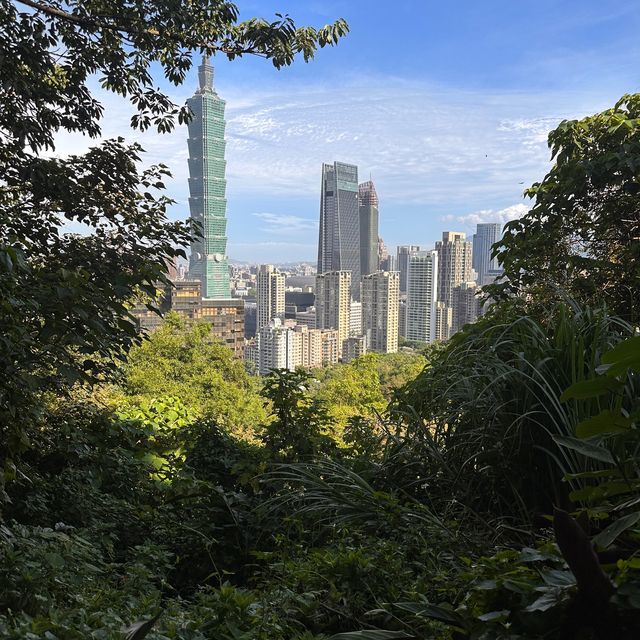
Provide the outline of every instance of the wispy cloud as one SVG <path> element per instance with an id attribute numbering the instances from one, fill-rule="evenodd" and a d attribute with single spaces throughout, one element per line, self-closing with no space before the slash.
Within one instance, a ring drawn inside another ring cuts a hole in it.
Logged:
<path id="1" fill-rule="evenodd" d="M 412 236 L 429 242 L 439 236 L 443 221 L 470 227 L 480 221 L 492 220 L 504 222 L 525 212 L 521 194 L 528 185 L 542 177 L 549 169 L 548 131 L 563 119 L 579 117 L 606 107 L 615 97 L 587 91 L 583 93 L 466 91 L 456 88 L 378 76 L 349 79 L 329 85 L 292 80 L 285 92 L 227 84 L 220 92 L 227 101 L 227 196 L 230 212 L 230 252 L 256 252 L 256 259 L 276 259 L 272 253 L 280 250 L 280 257 L 311 258 L 315 252 L 321 162 L 339 160 L 356 163 L 364 180 L 371 172 L 381 201 L 381 230 L 389 246 L 409 242 Z M 124 136 L 147 149 L 145 163 L 167 163 L 175 178 L 168 183 L 169 194 L 178 201 L 171 214 L 178 219 L 188 216 L 188 184 L 186 130 L 182 126 L 166 136 L 129 130 L 130 106 L 118 97 L 101 93 L 107 114 L 103 124 L 104 137 Z M 61 135 L 57 153 L 79 153 L 93 142 L 79 136 Z M 266 233 L 291 240 L 277 245 L 260 242 Z M 187 94 L 172 96 L 176 103 L 183 102 Z M 239 235 L 245 244 L 233 244 Z M 284 209 L 296 213 L 273 213 Z"/>
<path id="2" fill-rule="evenodd" d="M 442 217 L 442 222 L 452 222 L 468 228 L 481 223 L 499 222 L 504 225 L 508 222 L 523 217 L 531 207 L 525 204 L 519 203 L 499 210 L 486 209 L 459 216 L 447 215 Z"/>
<path id="3" fill-rule="evenodd" d="M 304 233 L 318 228 L 318 221 L 298 216 L 285 214 L 263 213 L 254 213 L 253 216 L 260 219 L 266 223 L 260 230 L 269 233 L 274 233 L 279 235 L 286 234 L 298 234 L 302 232 Z"/>

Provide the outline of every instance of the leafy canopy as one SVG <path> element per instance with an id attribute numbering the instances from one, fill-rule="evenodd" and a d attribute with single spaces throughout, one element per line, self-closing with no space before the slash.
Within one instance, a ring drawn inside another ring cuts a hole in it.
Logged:
<path id="1" fill-rule="evenodd" d="M 348 31 L 343 20 L 317 30 L 311 27 L 297 28 L 289 17 L 279 15 L 271 22 L 255 18 L 240 22 L 237 6 L 224 0 L 161 0 L 150 2 L 139 0 L 0 0 L 0 167 L 0 419 L 0 450 L 6 455 L 5 467 L 29 445 L 28 425 L 37 419 L 41 406 L 36 397 L 41 390 L 67 388 L 78 380 L 96 382 L 114 374 L 116 363 L 140 338 L 126 303 L 141 291 L 153 296 L 157 283 L 166 284 L 166 266 L 191 240 L 188 224 L 168 221 L 166 212 L 171 200 L 161 193 L 168 174 L 166 166 L 141 168 L 141 146 L 125 144 L 123 138 L 103 142 L 84 154 L 66 158 L 44 157 L 41 153 L 55 151 L 55 137 L 61 131 L 75 132 L 98 138 L 103 107 L 91 92 L 89 82 L 97 75 L 103 88 L 127 98 L 135 108 L 131 126 L 165 133 L 190 116 L 185 108 L 174 104 L 156 85 L 150 69 L 158 67 L 169 82 L 180 85 L 193 63 L 193 54 L 237 56 L 253 54 L 267 58 L 278 68 L 291 64 L 298 54 L 308 61 L 318 47 L 332 45 Z M 69 233 L 70 225 L 85 230 L 82 235 Z"/>
<path id="2" fill-rule="evenodd" d="M 163 325 L 141 344 L 130 351 L 120 388 L 125 397 L 116 392 L 112 401 L 117 404 L 122 402 L 134 406 L 141 406 L 159 397 L 179 397 L 196 416 L 211 420 L 225 430 L 250 440 L 255 437 L 256 426 L 266 421 L 266 412 L 258 392 L 258 384 L 256 378 L 249 376 L 242 361 L 237 360 L 230 349 L 221 343 L 212 335 L 210 325 L 205 323 L 188 326 L 175 314 L 170 314 Z"/>
<path id="3" fill-rule="evenodd" d="M 580 120 L 564 121 L 549 134 L 549 146 L 556 163 L 546 177 L 525 192 L 535 201 L 531 211 L 520 219 L 507 223 L 503 239 L 493 247 L 505 269 L 505 282 L 489 288 L 494 296 L 527 295 L 538 301 L 556 298 L 560 289 L 582 303 L 596 305 L 604 301 L 616 313 L 633 322 L 640 320 L 640 145 L 640 94 L 624 95 L 613 108 Z"/>

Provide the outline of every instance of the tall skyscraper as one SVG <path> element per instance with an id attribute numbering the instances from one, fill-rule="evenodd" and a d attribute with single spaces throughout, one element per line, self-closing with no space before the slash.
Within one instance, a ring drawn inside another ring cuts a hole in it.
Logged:
<path id="1" fill-rule="evenodd" d="M 227 299 L 231 298 L 228 261 L 226 254 L 226 224 L 225 135 L 225 103 L 218 95 L 213 86 L 213 68 L 206 58 L 198 68 L 199 87 L 187 103 L 193 115 L 188 127 L 189 171 L 189 201 L 191 220 L 199 225 L 202 236 L 192 242 L 188 278 L 202 281 L 202 298 L 213 299 Z"/>
<path id="2" fill-rule="evenodd" d="M 373 274 L 365 275 L 362 280 L 362 316 L 363 332 L 366 337 L 366 345 L 368 350 L 383 353 L 393 353 L 398 351 L 398 320 L 399 298 L 399 272 L 378 272 Z"/>
<path id="3" fill-rule="evenodd" d="M 409 261 L 409 255 L 414 252 L 420 251 L 420 247 L 416 245 L 402 245 L 397 247 L 397 257 L 396 266 L 400 276 L 400 293 L 406 293 L 407 289 L 407 276 Z"/>
<path id="4" fill-rule="evenodd" d="M 436 249 L 438 256 L 439 273 L 438 278 L 438 300 L 444 302 L 447 306 L 452 307 L 453 289 L 463 282 L 472 281 L 472 242 L 467 241 L 464 233 L 447 231 L 442 233 L 442 241 L 436 242 Z"/>
<path id="5" fill-rule="evenodd" d="M 351 275 L 350 271 L 334 271 L 316 275 L 316 328 L 321 329 L 333 329 L 338 330 L 339 350 L 344 340 L 349 337 L 350 329 Z"/>
<path id="6" fill-rule="evenodd" d="M 479 286 L 491 283 L 501 271 L 497 258 L 491 258 L 492 249 L 492 245 L 499 241 L 502 236 L 502 227 L 501 223 L 478 223 L 476 232 L 473 236 L 473 252 L 472 265 L 477 274 L 477 281 Z"/>
<path id="7" fill-rule="evenodd" d="M 407 280 L 406 323 L 405 333 L 407 340 L 431 343 L 436 339 L 437 318 L 438 282 L 438 253 L 434 251 L 421 251 L 410 254 Z"/>
<path id="8" fill-rule="evenodd" d="M 317 274 L 338 271 L 351 271 L 351 298 L 359 300 L 360 294 L 360 231 L 358 197 L 358 166 L 337 162 L 331 164 L 323 164 L 322 171 L 321 197 Z"/>
<path id="9" fill-rule="evenodd" d="M 359 185 L 359 214 L 360 236 L 360 272 L 362 276 L 374 273 L 379 270 L 378 243 L 379 203 L 377 194 L 374 184 L 371 180 Z"/>
<path id="10" fill-rule="evenodd" d="M 261 265 L 256 280 L 257 326 L 258 330 L 267 325 L 274 318 L 284 319 L 285 315 L 285 276 L 281 273 L 272 265 Z"/>

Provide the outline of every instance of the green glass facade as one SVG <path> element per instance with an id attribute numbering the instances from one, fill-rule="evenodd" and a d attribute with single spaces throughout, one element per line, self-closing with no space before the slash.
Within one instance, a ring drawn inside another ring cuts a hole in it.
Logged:
<path id="1" fill-rule="evenodd" d="M 202 284 L 202 297 L 209 299 L 230 299 L 230 290 L 228 261 L 226 253 L 227 240 L 226 229 L 225 128 L 225 102 L 218 96 L 213 87 L 213 68 L 205 59 L 199 69 L 199 88 L 187 103 L 193 115 L 188 127 L 190 212 L 191 219 L 201 226 L 202 236 L 192 241 L 189 268 L 189 278 L 201 280 Z"/>

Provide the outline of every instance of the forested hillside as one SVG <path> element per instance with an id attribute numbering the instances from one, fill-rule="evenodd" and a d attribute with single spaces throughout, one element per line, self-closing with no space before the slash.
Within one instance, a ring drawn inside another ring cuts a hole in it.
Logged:
<path id="1" fill-rule="evenodd" d="M 103 73 L 105 87 L 129 98 L 138 110 L 132 125 L 166 130 L 186 115 L 155 89 L 147 70 L 152 62 L 178 85 L 191 65 L 190 49 L 236 57 L 256 52 L 280 67 L 337 41 L 348 30 L 342 21 L 322 29 L 296 29 L 290 21 L 238 23 L 233 5 L 219 2 L 50 2 L 36 11 L 0 0 L 0 54 L 20 63 L 0 66 L 0 145 L 0 529 L 0 637 L 14 639 L 354 640 L 429 639 L 638 638 L 640 625 L 640 94 L 628 95 L 606 112 L 562 124 L 548 135 L 553 169 L 528 191 L 533 207 L 522 219 L 511 223 L 497 248 L 506 278 L 491 288 L 487 315 L 426 354 L 371 355 L 323 371 L 276 371 L 263 379 L 250 376 L 229 350 L 212 339 L 207 325 L 185 325 L 173 316 L 152 337 L 139 336 L 129 312 L 132 301 L 166 279 L 167 258 L 180 254 L 192 231 L 167 219 L 162 167 L 141 170 L 141 148 L 110 140 L 67 160 L 44 156 L 59 129 L 98 136 L 101 108 L 87 88 L 90 74 Z M 84 223 L 93 234 L 65 234 L 64 220 Z"/>

